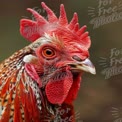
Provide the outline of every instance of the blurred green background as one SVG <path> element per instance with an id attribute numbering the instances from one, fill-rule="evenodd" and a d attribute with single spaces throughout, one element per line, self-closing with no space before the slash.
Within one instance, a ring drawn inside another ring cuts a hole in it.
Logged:
<path id="1" fill-rule="evenodd" d="M 115 48 L 119 50 L 120 55 L 114 57 L 119 60 L 122 56 L 122 18 L 115 22 L 111 22 L 107 24 L 100 26 L 99 28 L 93 29 L 93 25 L 89 23 L 94 17 L 90 17 L 90 12 L 95 14 L 96 17 L 99 8 L 98 4 L 101 0 L 43 0 L 47 5 L 55 12 L 58 17 L 59 13 L 59 4 L 64 3 L 67 14 L 68 20 L 70 21 L 74 12 L 78 12 L 80 26 L 87 25 L 87 29 L 89 32 L 91 37 L 92 43 L 90 50 L 90 58 L 96 67 L 97 73 L 96 75 L 93 75 L 85 73 L 82 79 L 82 82 L 78 97 L 75 102 L 75 108 L 77 116 L 77 121 L 80 122 L 122 122 L 122 70 L 119 74 L 113 75 L 110 79 L 105 79 L 105 75 L 101 73 L 106 67 L 100 62 L 102 62 L 100 57 L 106 58 L 108 60 L 103 62 L 106 63 L 109 68 L 110 66 L 110 58 L 111 49 Z M 26 11 L 28 7 L 32 8 L 36 7 L 36 9 L 41 8 L 40 4 L 42 0 L 14 0 L 9 1 L 7 0 L 1 0 L 0 3 L 0 43 L 0 62 L 8 57 L 13 53 L 18 50 L 29 44 L 29 42 L 23 38 L 20 34 L 19 29 L 19 22 L 21 18 L 32 18 L 31 14 Z M 105 9 L 116 6 L 121 5 L 122 0 L 112 0 L 113 2 L 107 5 L 106 4 L 101 6 Z M 116 65 L 121 68 L 122 65 L 122 61 Z M 121 6 L 116 12 L 122 12 Z M 105 13 L 106 16 L 112 13 Z M 109 2 L 111 0 L 102 0 Z M 42 11 L 40 13 L 46 16 Z M 89 10 L 90 7 L 93 10 Z"/>

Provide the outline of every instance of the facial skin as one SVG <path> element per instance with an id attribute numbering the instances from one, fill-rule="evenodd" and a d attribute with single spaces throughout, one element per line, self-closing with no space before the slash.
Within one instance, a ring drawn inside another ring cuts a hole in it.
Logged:
<path id="1" fill-rule="evenodd" d="M 95 74 L 95 69 L 94 67 L 88 58 L 88 51 L 85 50 L 76 43 L 73 44 L 75 45 L 69 45 L 69 46 L 65 44 L 60 40 L 54 36 L 55 37 L 50 37 L 48 34 L 48 37 L 38 39 L 35 43 L 40 41 L 44 43 L 41 43 L 35 50 L 35 57 L 32 57 L 32 60 L 30 60 L 30 63 L 26 63 L 25 67 L 30 76 L 32 76 L 35 81 L 39 84 L 40 88 L 43 87 L 45 90 L 47 97 L 48 101 L 53 104 L 62 104 L 63 102 L 70 103 L 76 98 L 80 86 L 81 76 L 83 71 L 89 72 L 93 74 Z M 75 47 L 74 49 L 72 48 Z M 33 62 L 35 61 L 36 63 Z M 46 40 L 47 38 L 47 42 Z"/>

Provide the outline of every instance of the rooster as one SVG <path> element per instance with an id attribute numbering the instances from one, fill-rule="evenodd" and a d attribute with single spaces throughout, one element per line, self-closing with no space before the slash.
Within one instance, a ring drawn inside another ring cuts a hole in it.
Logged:
<path id="1" fill-rule="evenodd" d="M 20 32 L 23 37 L 32 42 L 31 44 L 16 52 L 11 56 L 0 64 L 0 105 L 1 109 L 0 116 L 0 122 L 62 122 L 75 122 L 75 117 L 73 103 L 77 96 L 80 85 L 82 73 L 84 71 L 95 74 L 95 68 L 89 59 L 89 54 L 88 50 L 90 46 L 91 42 L 88 32 L 85 32 L 86 26 L 79 28 L 78 17 L 76 12 L 71 20 L 68 24 L 68 22 L 64 6 L 65 5 L 61 4 L 60 9 L 60 14 L 59 18 L 55 15 L 53 11 L 43 2 L 41 4 L 46 11 L 48 16 L 48 20 L 47 20 L 37 12 L 35 10 L 28 8 L 27 10 L 32 13 L 36 20 L 22 19 L 20 21 Z"/>

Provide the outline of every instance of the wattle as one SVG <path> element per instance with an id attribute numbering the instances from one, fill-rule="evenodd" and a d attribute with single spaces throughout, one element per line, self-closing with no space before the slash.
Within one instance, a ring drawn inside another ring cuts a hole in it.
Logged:
<path id="1" fill-rule="evenodd" d="M 62 104 L 65 100 L 68 95 L 73 83 L 73 76 L 71 72 L 71 71 L 68 70 L 64 72 L 60 72 L 59 71 L 58 76 L 61 75 L 63 75 L 62 73 L 64 73 L 64 78 L 63 76 L 61 79 L 57 79 L 55 78 L 50 80 L 47 84 L 45 89 L 47 98 L 50 103 L 55 104 Z M 56 75 L 55 77 L 57 77 Z"/>
<path id="2" fill-rule="evenodd" d="M 80 90 L 81 78 L 81 74 L 77 73 L 75 74 L 73 74 L 73 83 L 67 96 L 67 97 L 64 102 L 70 104 L 75 100 L 78 94 L 79 88 Z"/>

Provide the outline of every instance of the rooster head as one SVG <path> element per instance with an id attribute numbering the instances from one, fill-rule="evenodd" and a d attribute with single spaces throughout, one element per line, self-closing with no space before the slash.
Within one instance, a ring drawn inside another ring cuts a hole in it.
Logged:
<path id="1" fill-rule="evenodd" d="M 26 55 L 23 60 L 24 60 L 25 64 L 25 68 L 27 72 L 37 83 L 40 88 L 40 89 L 44 89 L 46 96 L 48 101 L 53 104 L 72 103 L 72 102 L 77 96 L 78 91 L 80 86 L 81 76 L 83 71 L 89 72 L 93 74 L 95 74 L 95 69 L 93 65 L 89 59 L 89 54 L 88 50 L 91 43 L 89 35 L 88 37 L 88 32 L 85 32 L 86 28 L 86 26 L 79 28 L 78 18 L 77 13 L 74 13 L 74 15 L 72 19 L 68 24 L 68 22 L 63 3 L 60 7 L 60 14 L 59 18 L 57 18 L 53 11 L 42 2 L 42 6 L 46 11 L 48 16 L 48 20 L 47 20 L 42 16 L 34 10 L 29 8 L 27 10 L 32 13 L 35 18 L 35 20 L 23 19 L 20 21 L 20 31 L 23 37 L 32 42 L 29 46 L 33 51 L 33 53 L 31 54 Z"/>

